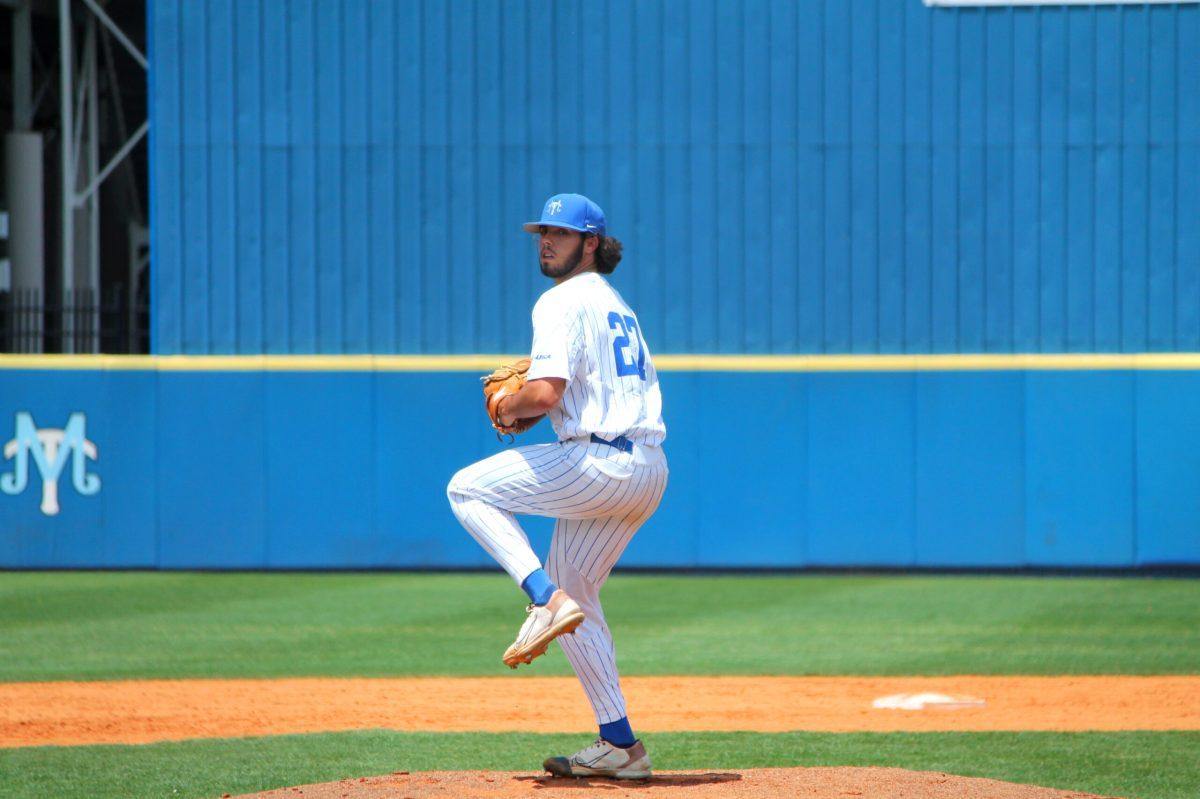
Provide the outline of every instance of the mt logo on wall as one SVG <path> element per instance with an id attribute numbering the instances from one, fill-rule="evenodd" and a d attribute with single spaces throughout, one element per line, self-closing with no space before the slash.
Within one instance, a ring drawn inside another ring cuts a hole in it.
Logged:
<path id="1" fill-rule="evenodd" d="M 6 460 L 14 460 L 11 473 L 0 474 L 0 488 L 5 494 L 16 495 L 24 491 L 29 481 L 29 461 L 31 457 L 42 480 L 42 498 L 40 509 L 46 515 L 51 516 L 59 514 L 58 481 L 69 460 L 71 464 L 71 477 L 74 488 L 80 495 L 91 496 L 99 492 L 101 485 L 100 476 L 86 472 L 86 459 L 98 460 L 97 446 L 86 437 L 86 415 L 80 412 L 72 413 L 65 428 L 36 428 L 31 412 L 17 412 L 14 437 L 4 445 L 3 453 Z"/>

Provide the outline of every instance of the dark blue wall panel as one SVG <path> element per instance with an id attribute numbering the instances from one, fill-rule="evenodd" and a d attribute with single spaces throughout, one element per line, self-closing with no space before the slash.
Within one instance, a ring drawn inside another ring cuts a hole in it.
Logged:
<path id="1" fill-rule="evenodd" d="M 815 374 L 809 376 L 807 411 L 807 557 L 812 564 L 914 565 L 915 561 L 915 474 L 914 470 L 915 420 L 914 376 L 910 374 Z"/>
<path id="2" fill-rule="evenodd" d="M 1136 493 L 1134 499 L 1137 516 L 1134 521 L 1137 530 L 1156 530 L 1152 538 L 1136 537 L 1136 563 L 1149 563 L 1185 561 L 1200 549 L 1200 452 L 1200 415 L 1197 411 L 1197 399 L 1200 395 L 1200 376 L 1149 372 L 1138 374 L 1136 388 Z"/>
<path id="3" fill-rule="evenodd" d="M 156 565 L 168 568 L 251 568 L 269 564 L 266 542 L 268 519 L 265 486 L 273 472 L 289 461 L 286 449 L 269 466 L 264 439 L 268 415 L 264 394 L 264 380 L 261 374 L 186 373 L 155 381 L 157 424 L 154 430 L 155 448 L 142 466 L 154 480 L 159 542 Z M 129 467 L 138 462 L 117 453 Z"/>
<path id="4" fill-rule="evenodd" d="M 805 456 L 808 426 L 805 417 L 796 411 L 803 406 L 807 392 L 807 375 L 774 375 L 711 374 L 700 377 L 673 374 L 664 380 L 667 401 L 685 401 L 687 396 L 705 396 L 693 412 L 679 417 L 678 441 L 682 452 L 668 446 L 671 472 L 667 498 L 660 511 L 671 527 L 694 530 L 690 555 L 698 566 L 738 567 L 759 565 L 764 555 L 797 562 L 805 561 L 805 536 L 796 534 L 804 528 L 808 474 Z M 720 410 L 741 407 L 747 395 L 755 397 L 755 411 L 738 423 L 736 434 L 718 417 Z M 710 489 L 694 495 L 688 485 L 706 485 Z M 792 518 L 792 524 L 780 525 L 771 519 Z M 770 514 L 747 509 L 771 508 Z M 776 468 L 763 468 L 764 463 L 775 464 Z M 743 479 L 753 473 L 754 481 Z"/>
<path id="5" fill-rule="evenodd" d="M 658 334 L 659 352 L 1012 352 L 1197 350 L 1200 334 L 1200 11 L 1196 4 L 931 8 L 915 0 L 756 0 L 746 3 L 616 0 L 607 4 L 417 0 L 291 2 L 150 0 L 153 344 L 161 353 L 517 352 L 528 343 L 528 309 L 545 284 L 521 225 L 556 191 L 583 191 L 599 201 L 627 252 L 614 282 Z"/>
<path id="6" fill-rule="evenodd" d="M 647 566 L 927 566 L 984 567 L 1200 564 L 1199 428 L 1192 410 L 1200 379 L 1194 371 L 721 373 L 664 371 L 670 481 L 662 507 L 636 538 L 623 563 Z M 99 452 L 86 468 L 101 479 L 100 492 L 86 497 L 75 491 L 69 470 L 58 480 L 60 513 L 48 516 L 39 510 L 43 480 L 34 468 L 24 492 L 0 494 L 0 567 L 327 568 L 487 566 L 490 560 L 459 526 L 448 508 L 444 486 L 458 468 L 501 449 L 479 408 L 477 376 L 468 372 L 98 371 L 0 371 L 1 421 L 29 412 L 39 428 L 61 428 L 72 413 L 86 414 L 86 433 Z M 544 549 L 551 523 L 530 520 L 531 538 Z M 552 429 L 542 423 L 522 443 L 551 441 Z M 734 432 L 723 409 L 735 407 L 743 424 Z M 5 458 L 0 474 L 12 474 L 16 460 Z"/>
<path id="7" fill-rule="evenodd" d="M 1025 490 L 1027 497 L 1025 552 L 1030 563 L 1040 565 L 1068 562 L 1097 566 L 1127 565 L 1135 557 L 1135 441 L 1134 374 L 1126 372 L 1085 372 L 1076 374 L 1036 373 L 1026 376 Z"/>
<path id="8" fill-rule="evenodd" d="M 118 493 L 104 497 L 103 480 L 100 493 L 87 499 L 99 499 L 100 525 L 83 515 L 78 530 L 82 541 L 90 541 L 90 549 L 77 547 L 74 539 L 56 541 L 58 564 L 85 567 L 104 566 L 153 566 L 157 561 L 159 544 L 157 507 L 158 485 L 154 471 L 147 468 Z M 154 460 L 158 451 L 154 432 L 162 428 L 154 374 L 117 374 L 103 377 L 99 406 L 102 417 L 110 420 L 96 441 L 100 458 L 118 454 L 132 462 L 148 463 Z M 75 374 L 63 393 L 51 392 L 52 401 L 47 406 L 48 420 L 53 420 L 58 410 L 58 425 L 65 419 L 61 412 L 67 409 L 84 410 L 75 397 L 88 397 L 95 382 L 85 374 Z M 82 510 L 69 500 L 61 503 L 64 513 Z M 105 461 L 98 459 L 95 465 L 98 471 Z M 64 486 L 60 493 L 73 493 Z"/>
<path id="9" fill-rule="evenodd" d="M 271 567 L 294 568 L 314 567 L 330 561 L 365 566 L 374 557 L 372 535 L 375 501 L 374 463 L 393 447 L 401 458 L 421 459 L 419 453 L 406 453 L 403 440 L 383 440 L 375 435 L 369 422 L 375 418 L 372 374 L 347 374 L 332 382 L 320 374 L 287 373 L 272 376 L 264 386 L 265 405 L 271 409 L 265 421 L 265 444 L 269 465 L 264 482 L 267 516 L 267 561 Z"/>
<path id="10" fill-rule="evenodd" d="M 916 375 L 916 425 L 920 435 L 915 439 L 916 499 L 915 561 L 948 565 L 999 565 L 1025 562 L 1024 537 L 1013 533 L 1024 529 L 1025 498 L 1023 481 L 1025 450 L 1024 404 L 1025 374 L 1017 372 L 980 373 L 963 380 L 961 375 L 932 372 Z"/>

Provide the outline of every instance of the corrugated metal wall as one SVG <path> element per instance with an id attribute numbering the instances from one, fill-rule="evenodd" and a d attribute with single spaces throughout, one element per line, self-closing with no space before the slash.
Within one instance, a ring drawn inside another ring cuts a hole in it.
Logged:
<path id="1" fill-rule="evenodd" d="M 528 308 L 544 284 L 520 225 L 555 191 L 583 191 L 601 203 L 628 253 L 614 281 L 637 309 L 658 352 L 872 352 L 1200 350 L 1200 8 L 1194 6 L 929 9 L 916 0 L 444 2 L 150 0 L 154 326 L 156 352 L 422 352 L 521 351 L 528 343 Z"/>

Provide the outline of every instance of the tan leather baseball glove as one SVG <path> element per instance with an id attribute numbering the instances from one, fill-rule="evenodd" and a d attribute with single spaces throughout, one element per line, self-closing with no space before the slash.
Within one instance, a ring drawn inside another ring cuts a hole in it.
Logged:
<path id="1" fill-rule="evenodd" d="M 534 417 L 519 419 L 511 426 L 505 426 L 500 423 L 497 409 L 503 397 L 516 394 L 525 383 L 531 363 L 530 359 L 525 358 L 508 365 L 499 367 L 490 374 L 481 377 L 487 415 L 498 434 L 515 435 L 526 431 L 538 423 L 545 414 Z"/>

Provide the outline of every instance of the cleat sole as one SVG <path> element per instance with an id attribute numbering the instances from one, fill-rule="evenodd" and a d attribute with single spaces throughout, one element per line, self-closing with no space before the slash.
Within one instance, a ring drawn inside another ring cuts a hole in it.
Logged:
<path id="1" fill-rule="evenodd" d="M 567 634 L 573 634 L 586 618 L 583 612 L 579 611 L 568 616 L 549 628 L 522 648 L 506 650 L 502 661 L 511 668 L 516 669 L 520 663 L 531 664 L 534 659 L 546 653 L 549 645 L 555 638 Z"/>

